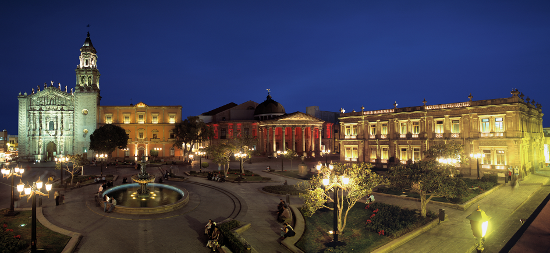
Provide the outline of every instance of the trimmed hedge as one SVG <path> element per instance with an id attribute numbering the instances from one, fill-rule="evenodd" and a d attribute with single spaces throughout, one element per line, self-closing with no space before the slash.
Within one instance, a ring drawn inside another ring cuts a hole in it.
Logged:
<path id="1" fill-rule="evenodd" d="M 233 252 L 246 252 L 247 245 L 244 244 L 236 234 L 232 232 L 232 230 L 241 226 L 239 221 L 235 220 L 231 220 L 231 221 L 226 222 L 219 225 L 218 227 L 221 231 L 223 235 L 224 239 L 224 245 L 228 248 Z"/>
<path id="2" fill-rule="evenodd" d="M 377 202 L 376 202 L 365 207 L 365 225 L 368 230 L 387 236 L 391 238 L 396 238 L 402 235 L 428 223 L 437 217 L 435 213 L 428 211 L 426 217 L 421 217 L 416 210 L 407 209 L 407 208 L 402 209 L 401 207 Z"/>

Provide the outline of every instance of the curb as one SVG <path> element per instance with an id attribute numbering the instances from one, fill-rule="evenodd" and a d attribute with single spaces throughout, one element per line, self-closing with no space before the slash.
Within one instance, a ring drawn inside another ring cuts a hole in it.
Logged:
<path id="1" fill-rule="evenodd" d="M 304 218 L 301 213 L 298 209 L 299 205 L 290 205 L 291 209 L 296 220 L 295 221 L 294 232 L 295 230 L 296 235 L 292 237 L 287 237 L 286 239 L 282 240 L 281 244 L 287 248 L 290 251 L 294 253 L 303 253 L 303 251 L 294 245 L 296 244 L 302 236 L 305 230 L 305 222 Z"/>
<path id="2" fill-rule="evenodd" d="M 55 232 L 66 235 L 71 237 L 71 238 L 64 248 L 62 252 L 63 253 L 69 253 L 74 252 L 82 237 L 83 236 L 79 233 L 70 231 L 59 227 L 53 224 L 47 220 L 43 214 L 42 209 L 42 207 L 36 207 L 37 209 L 37 220 L 43 225 L 49 229 Z M 18 211 L 21 211 L 32 210 L 32 208 L 17 208 Z"/>
<path id="3" fill-rule="evenodd" d="M 429 230 L 439 224 L 439 219 L 437 218 L 434 220 L 420 228 L 414 230 L 396 239 L 395 239 L 388 243 L 372 251 L 374 253 L 379 253 L 388 252 L 393 250 L 413 239 L 419 235 Z M 446 221 L 448 216 L 449 215 L 445 215 Z"/>

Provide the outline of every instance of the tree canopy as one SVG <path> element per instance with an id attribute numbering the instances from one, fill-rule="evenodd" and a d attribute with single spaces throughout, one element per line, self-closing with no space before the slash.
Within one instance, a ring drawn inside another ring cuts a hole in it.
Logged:
<path id="1" fill-rule="evenodd" d="M 215 144 L 209 146 L 205 149 L 208 155 L 213 161 L 213 162 L 224 166 L 224 175 L 227 175 L 227 171 L 225 168 L 229 164 L 230 158 L 233 152 L 234 148 L 228 141 L 223 141 L 225 142 L 219 142 Z"/>
<path id="2" fill-rule="evenodd" d="M 420 194 L 421 204 L 421 215 L 425 217 L 427 205 L 431 199 L 435 197 L 458 198 L 462 197 L 467 191 L 466 183 L 461 179 L 453 176 L 454 165 L 442 163 L 438 162 L 437 158 L 450 158 L 457 159 L 459 162 L 465 159 L 464 157 L 462 145 L 451 142 L 447 144 L 435 145 L 425 152 L 426 159 L 409 164 L 401 164 L 391 167 L 388 173 L 388 178 L 392 186 L 402 190 L 409 190 Z"/>
<path id="3" fill-rule="evenodd" d="M 214 134 L 212 129 L 197 116 L 190 116 L 183 121 L 175 124 L 175 128 L 173 130 L 174 136 L 175 138 L 173 146 L 180 149 L 183 149 L 183 154 L 186 159 L 190 152 L 195 146 L 197 144 L 204 140 L 211 138 Z"/>
<path id="4" fill-rule="evenodd" d="M 302 210 L 305 215 L 311 217 L 318 209 L 325 208 L 333 210 L 330 206 L 326 205 L 327 201 L 334 202 L 332 189 L 335 189 L 338 196 L 338 202 L 336 204 L 338 208 L 338 232 L 344 231 L 346 225 L 347 215 L 356 202 L 368 194 L 372 193 L 373 188 L 385 182 L 384 178 L 369 169 L 373 166 L 367 163 L 346 165 L 337 163 L 333 165 L 333 169 L 323 166 L 319 173 L 310 180 L 299 183 L 298 187 L 307 191 L 299 196 L 305 201 Z M 329 185 L 325 186 L 322 181 L 329 178 Z M 343 176 L 349 179 L 347 183 L 343 180 Z M 345 200 L 348 205 L 343 205 Z"/>
<path id="5" fill-rule="evenodd" d="M 123 128 L 116 125 L 110 124 L 106 124 L 99 128 L 94 131 L 90 136 L 90 145 L 89 149 L 93 150 L 100 153 L 105 153 L 110 155 L 116 148 L 123 149 L 127 147 L 128 140 L 128 136 Z"/>

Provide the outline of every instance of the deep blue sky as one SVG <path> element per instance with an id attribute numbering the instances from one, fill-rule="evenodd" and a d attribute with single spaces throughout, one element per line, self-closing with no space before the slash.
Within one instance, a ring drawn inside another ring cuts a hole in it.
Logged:
<path id="1" fill-rule="evenodd" d="M 421 105 L 424 98 L 431 104 L 463 102 L 471 92 L 475 100 L 509 97 L 512 88 L 517 88 L 527 96 L 542 104 L 544 113 L 549 114 L 550 46 L 550 1 L 398 1 L 202 1 L 31 1 L 1 1 L 0 6 L 0 25 L 1 129 L 7 129 L 12 135 L 17 132 L 17 94 L 51 81 L 74 87 L 79 51 L 89 31 L 98 56 L 102 105 L 125 105 L 141 101 L 150 105 L 183 105 L 183 117 L 199 114 L 231 102 L 240 103 L 250 100 L 262 103 L 270 87 L 273 98 L 284 106 L 287 112 L 304 111 L 306 106 L 316 105 L 325 111 L 359 110 L 362 105 L 368 110 L 392 108 L 395 100 L 401 107 Z"/>

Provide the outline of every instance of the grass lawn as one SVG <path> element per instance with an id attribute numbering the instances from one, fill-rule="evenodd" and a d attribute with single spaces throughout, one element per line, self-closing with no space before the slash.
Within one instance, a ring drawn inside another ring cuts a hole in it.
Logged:
<path id="1" fill-rule="evenodd" d="M 309 173 L 302 177 L 303 176 L 298 175 L 298 170 L 287 170 L 283 171 L 277 170 L 279 171 L 275 170 L 271 172 L 271 173 L 280 175 L 288 177 L 295 178 L 299 179 L 308 180 L 312 178 L 313 174 Z"/>
<path id="2" fill-rule="evenodd" d="M 379 235 L 378 233 L 367 230 L 365 223 L 368 218 L 367 212 L 363 203 L 357 203 L 350 211 L 348 215 L 347 224 L 343 232 L 339 237 L 339 241 L 343 241 L 347 245 L 337 248 L 344 252 L 369 252 L 391 241 L 391 239 L 386 236 Z M 300 240 L 295 245 L 307 253 L 330 252 L 331 248 L 327 248 L 324 244 L 332 241 L 333 236 L 327 233 L 333 230 L 333 210 L 321 209 L 311 217 L 305 217 L 306 227 L 304 234 Z"/>
<path id="3" fill-rule="evenodd" d="M 265 177 L 263 177 L 257 174 L 255 174 L 247 170 L 246 169 L 244 175 L 242 175 L 240 170 L 229 170 L 227 176 L 226 181 L 244 181 L 242 182 L 251 181 L 257 181 L 255 182 L 263 181 L 267 181 L 271 180 L 271 178 Z M 190 171 L 190 175 L 193 176 L 207 177 L 209 171 L 204 171 L 203 169 L 202 173 L 200 173 L 196 171 Z M 240 174 L 243 179 L 238 179 Z M 218 171 L 213 171 L 214 173 L 218 173 Z"/>
<path id="4" fill-rule="evenodd" d="M 0 223 L 4 232 L 0 232 L 0 236 L 12 238 L 15 236 L 20 235 L 21 239 L 17 239 L 23 242 L 24 246 L 23 248 L 12 252 L 28 252 L 30 249 L 31 233 L 32 227 L 31 223 L 32 217 L 31 219 L 32 214 L 31 210 L 21 212 L 15 216 L 4 216 L 3 214 L 9 210 L 7 209 L 2 209 L 0 216 Z M 45 227 L 37 221 L 37 248 L 46 250 L 43 252 L 61 252 L 70 239 L 71 237 L 54 232 Z M 13 229 L 13 231 L 6 232 L 6 229 Z M 0 243 L 0 248 L 4 247 Z M 25 224 L 25 226 L 21 226 L 21 224 Z M 4 238 L 0 238 L 1 241 Z"/>
<path id="5" fill-rule="evenodd" d="M 485 192 L 486 191 L 491 189 L 499 184 L 492 182 L 482 181 L 475 179 L 465 178 L 461 178 L 466 184 L 469 188 L 467 193 L 464 197 L 459 200 L 452 201 L 446 198 L 442 197 L 438 197 L 432 198 L 432 201 L 445 202 L 449 203 L 462 204 Z M 420 195 L 417 193 L 409 191 L 401 191 L 397 189 L 389 187 L 379 187 L 379 192 L 388 194 L 397 195 L 405 195 L 408 197 L 416 198 L 420 198 Z"/>

